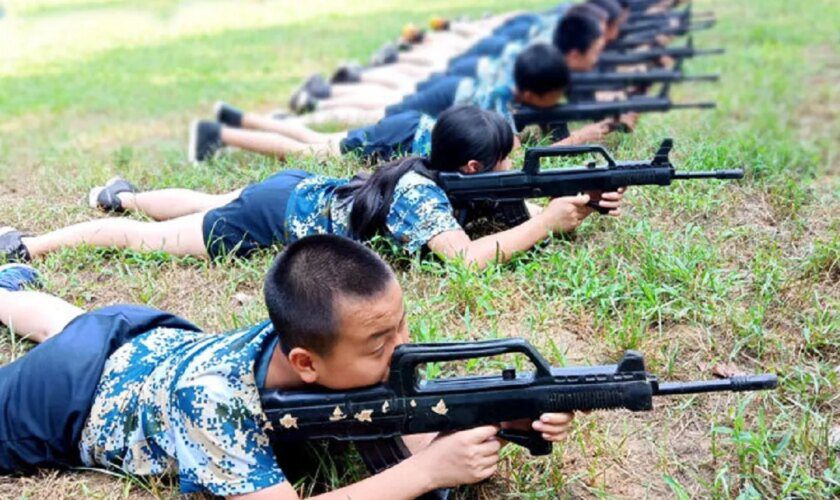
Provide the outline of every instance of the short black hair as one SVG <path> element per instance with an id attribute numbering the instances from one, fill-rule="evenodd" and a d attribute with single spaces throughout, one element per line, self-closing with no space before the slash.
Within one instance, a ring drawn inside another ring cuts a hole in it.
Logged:
<path id="1" fill-rule="evenodd" d="M 600 23 L 594 16 L 583 13 L 581 8 L 572 13 L 573 7 L 563 17 L 559 22 L 553 38 L 553 43 L 564 55 L 569 53 L 573 50 L 583 53 L 587 51 L 603 33 Z M 588 7 L 595 9 L 597 8 L 588 4 L 579 4 L 574 7 Z"/>
<path id="2" fill-rule="evenodd" d="M 596 21 L 606 23 L 610 19 L 607 11 L 601 7 L 593 3 L 584 2 L 579 4 L 574 5 L 567 10 L 565 15 L 569 16 L 569 15 L 573 16 L 578 15 L 588 16 L 594 18 Z"/>
<path id="3" fill-rule="evenodd" d="M 382 293 L 395 278 L 392 270 L 378 255 L 358 242 L 337 235 L 314 235 L 305 237 L 289 245 L 279 254 L 267 275 L 264 285 L 264 296 L 270 319 L 280 338 L 281 349 L 287 355 L 295 347 L 307 348 L 321 355 L 328 355 L 338 338 L 339 320 L 335 306 L 340 297 L 369 298 Z"/>
<path id="4" fill-rule="evenodd" d="M 589 4 L 599 7 L 607 13 L 607 22 L 611 24 L 616 22 L 622 14 L 622 6 L 615 0 L 588 0 Z"/>
<path id="5" fill-rule="evenodd" d="M 514 78 L 516 86 L 519 91 L 530 91 L 542 95 L 552 91 L 563 90 L 568 86 L 570 77 L 568 68 L 565 63 L 563 56 L 557 48 L 549 44 L 541 43 L 530 46 L 521 52 L 516 60 L 514 68 Z"/>

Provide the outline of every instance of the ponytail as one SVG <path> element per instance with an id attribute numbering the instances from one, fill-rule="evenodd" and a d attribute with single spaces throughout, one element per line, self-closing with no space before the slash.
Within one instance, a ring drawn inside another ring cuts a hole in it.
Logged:
<path id="1" fill-rule="evenodd" d="M 489 171 L 510 154 L 513 146 L 513 133 L 511 127 L 501 115 L 472 106 L 456 106 L 441 113 L 432 131 L 431 152 L 430 158 L 414 156 L 395 160 L 380 166 L 371 174 L 363 173 L 356 176 L 347 184 L 336 189 L 336 196 L 346 203 L 352 203 L 349 219 L 349 237 L 358 240 L 369 240 L 384 227 L 390 210 L 397 184 L 404 175 L 415 172 L 435 182 L 439 172 L 455 172 L 472 160 L 479 161 L 484 171 Z"/>

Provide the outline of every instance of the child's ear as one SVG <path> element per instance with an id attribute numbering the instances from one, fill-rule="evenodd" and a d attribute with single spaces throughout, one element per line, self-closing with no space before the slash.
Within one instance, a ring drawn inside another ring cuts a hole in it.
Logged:
<path id="1" fill-rule="evenodd" d="M 472 174 L 477 173 L 482 171 L 483 167 L 479 161 L 475 160 L 469 160 L 465 166 L 460 170 L 465 174 Z"/>
<path id="2" fill-rule="evenodd" d="M 304 348 L 296 347 L 291 350 L 288 356 L 289 362 L 294 370 L 305 383 L 312 384 L 317 382 L 318 378 L 318 374 L 315 368 L 314 358 L 314 354 Z"/>

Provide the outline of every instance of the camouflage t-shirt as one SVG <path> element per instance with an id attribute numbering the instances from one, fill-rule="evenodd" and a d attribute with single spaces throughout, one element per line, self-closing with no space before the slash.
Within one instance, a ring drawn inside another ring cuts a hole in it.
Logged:
<path id="1" fill-rule="evenodd" d="M 386 217 L 384 234 L 410 253 L 419 250 L 435 236 L 446 231 L 461 229 L 453 213 L 453 209 L 443 189 L 426 177 L 414 172 L 409 172 L 400 179 L 396 186 L 390 208 Z M 352 204 L 334 194 L 338 187 L 344 185 L 349 181 L 320 176 L 314 176 L 303 180 L 296 186 L 287 206 L 285 226 L 285 240 L 288 244 L 307 235 L 324 234 L 349 235 L 349 220 Z"/>
<path id="2" fill-rule="evenodd" d="M 136 475 L 178 474 L 182 493 L 207 492 L 220 496 L 247 494 L 282 483 L 285 478 L 276 461 L 265 430 L 268 424 L 261 407 L 256 375 L 257 361 L 275 338 L 269 323 L 254 328 L 218 335 L 164 328 L 158 328 L 135 338 L 109 357 L 99 383 L 91 412 L 82 434 L 80 448 L 82 462 L 89 466 L 102 466 Z"/>

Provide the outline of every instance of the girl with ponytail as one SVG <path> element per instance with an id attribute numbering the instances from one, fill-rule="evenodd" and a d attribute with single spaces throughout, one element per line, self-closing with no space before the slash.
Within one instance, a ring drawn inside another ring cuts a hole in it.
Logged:
<path id="1" fill-rule="evenodd" d="M 177 188 L 138 193 L 130 183 L 120 179 L 91 191 L 91 204 L 110 212 L 139 211 L 159 222 L 147 222 L 110 218 L 89 221 L 38 236 L 27 237 L 10 228 L 0 229 L 0 254 L 20 260 L 79 245 L 127 248 L 139 251 L 166 251 L 172 254 L 214 258 L 231 254 L 241 257 L 274 244 L 286 244 L 311 234 L 337 234 L 364 241 L 381 234 L 411 253 L 425 247 L 445 258 L 462 258 L 481 267 L 499 256 L 504 260 L 517 251 L 526 250 L 552 233 L 574 230 L 591 212 L 588 195 L 553 199 L 544 210 L 532 210 L 530 220 L 507 230 L 472 241 L 460 226 L 444 190 L 436 183 L 437 173 L 459 171 L 465 174 L 508 169 L 511 165 L 509 157 L 516 140 L 511 128 L 500 115 L 468 105 L 449 109 L 441 114 L 431 133 L 431 154 L 427 157 L 408 157 L 384 164 L 370 174 L 361 174 L 349 180 L 321 176 L 298 170 L 281 171 L 262 182 L 220 196 Z M 619 216 L 621 193 L 603 193 L 599 204 Z"/>

